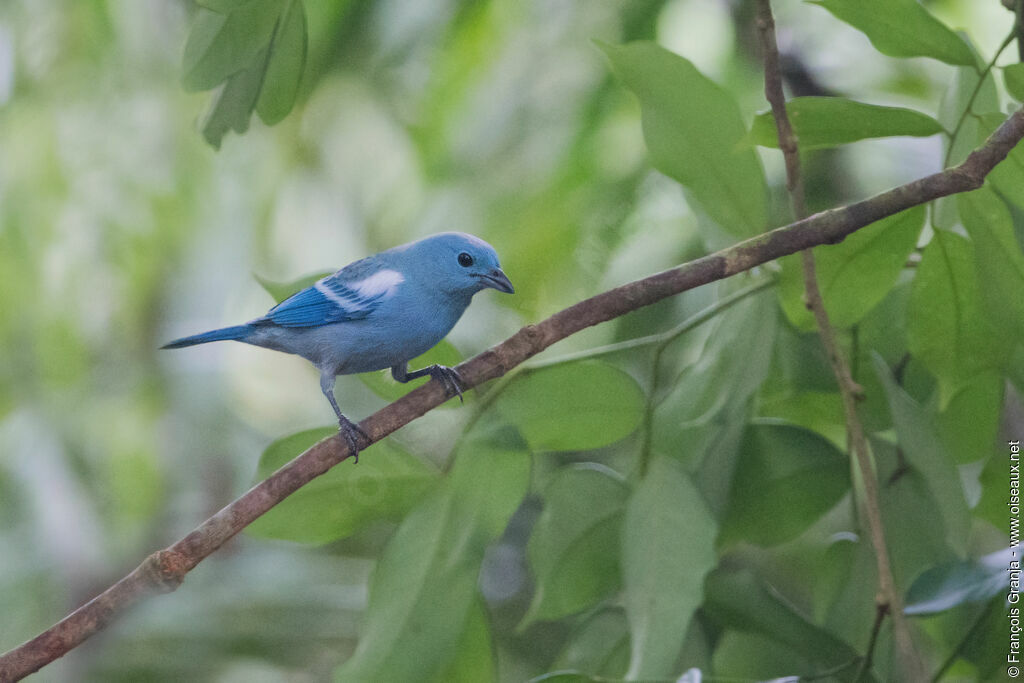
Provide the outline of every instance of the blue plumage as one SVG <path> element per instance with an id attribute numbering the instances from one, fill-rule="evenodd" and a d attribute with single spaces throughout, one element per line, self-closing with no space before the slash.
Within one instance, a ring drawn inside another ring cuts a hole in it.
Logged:
<path id="1" fill-rule="evenodd" d="M 335 376 L 390 368 L 393 377 L 401 382 L 429 375 L 441 382 L 449 393 L 461 395 L 460 379 L 453 369 L 436 365 L 410 372 L 406 363 L 437 344 L 458 321 L 474 294 L 488 287 L 512 294 L 513 287 L 501 268 L 495 250 L 483 240 L 464 233 L 441 233 L 356 261 L 274 306 L 266 315 L 243 324 L 174 340 L 162 348 L 180 348 L 214 341 L 234 340 L 302 356 L 314 364 L 321 373 L 321 388 L 336 413 L 341 430 L 354 452 L 358 452 L 359 429 L 342 414 L 333 395 Z"/>
<path id="2" fill-rule="evenodd" d="M 214 330 L 199 334 L 183 338 L 178 339 L 165 345 L 160 348 L 167 349 L 181 348 L 215 341 L 230 340 L 240 340 L 250 332 L 250 327 L 247 325 L 239 325 Z"/>
<path id="3" fill-rule="evenodd" d="M 383 292 L 370 296 L 363 296 L 348 287 L 339 277 L 340 272 L 321 280 L 313 286 L 300 291 L 271 309 L 265 318 L 277 325 L 285 327 L 310 327 L 365 318 L 373 311 L 384 297 Z"/>

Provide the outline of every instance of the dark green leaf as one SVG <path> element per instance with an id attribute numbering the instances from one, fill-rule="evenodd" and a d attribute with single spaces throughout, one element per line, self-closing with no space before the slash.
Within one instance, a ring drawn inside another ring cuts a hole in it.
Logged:
<path id="1" fill-rule="evenodd" d="M 769 370 L 778 329 L 777 307 L 772 304 L 773 293 L 764 291 L 747 299 L 717 317 L 703 351 L 695 361 L 686 364 L 671 390 L 657 406 L 654 413 L 653 439 L 656 450 L 688 462 L 697 461 L 707 452 L 721 453 L 723 428 L 731 426 L 734 418 L 739 416 L 745 425 L 746 419 L 743 413 L 749 399 L 762 383 Z M 723 475 L 719 495 L 707 494 L 710 502 L 725 500 L 732 479 L 731 470 L 723 471 L 719 460 L 716 472 Z"/>
<path id="2" fill-rule="evenodd" d="M 950 516 L 941 499 L 932 492 L 932 477 L 922 473 L 912 462 L 907 469 L 893 471 L 890 466 L 896 467 L 895 448 L 877 440 L 872 443 L 877 462 L 883 463 L 878 476 L 884 484 L 880 489 L 881 516 L 884 524 L 887 543 L 890 549 L 890 559 L 897 590 L 905 591 L 916 576 L 929 567 L 963 556 L 967 538 L 953 539 L 945 519 Z M 888 446 L 892 454 L 883 453 Z M 908 455 L 904 460 L 911 461 Z"/>
<path id="3" fill-rule="evenodd" d="M 1007 292 L 1024 293 L 1024 256 L 1014 234 L 1013 222 L 1007 206 L 989 187 L 983 187 L 975 191 L 958 195 L 958 206 L 962 221 L 974 244 L 974 260 L 981 297 L 992 321 L 997 321 L 1000 328 L 1012 333 L 1019 338 L 1024 338 L 1024 296 L 1007 296 Z M 1017 188 L 1018 192 L 1024 191 L 1024 184 Z"/>
<path id="4" fill-rule="evenodd" d="M 874 359 L 876 372 L 883 384 L 889 404 L 900 447 L 908 463 L 924 478 L 931 493 L 940 507 L 949 545 L 960 553 L 965 551 L 971 520 L 959 472 L 939 437 L 934 417 L 914 401 L 895 380 L 883 360 L 876 355 Z"/>
<path id="5" fill-rule="evenodd" d="M 909 615 L 928 615 L 942 612 L 967 602 L 978 602 L 986 600 L 1009 588 L 1010 576 L 1007 570 L 1015 560 L 1011 549 L 1007 548 L 976 559 L 948 563 L 934 567 L 926 571 L 915 580 L 906 595 L 904 612 Z"/>
<path id="6" fill-rule="evenodd" d="M 237 133 L 243 133 L 248 129 L 250 117 L 258 96 L 266 65 L 266 49 L 256 55 L 252 66 L 239 71 L 232 75 L 214 96 L 209 109 L 200 125 L 204 137 L 211 146 L 219 149 L 222 140 L 229 130 L 233 130 Z"/>
<path id="7" fill-rule="evenodd" d="M 801 150 L 807 150 L 827 148 L 871 138 L 902 136 L 926 137 L 943 132 L 943 128 L 936 120 L 922 113 L 910 109 L 873 105 L 838 97 L 797 97 L 786 102 L 786 108 Z M 755 144 L 768 147 L 779 147 L 775 123 L 771 111 L 758 114 L 754 119 L 750 135 Z"/>
<path id="8" fill-rule="evenodd" d="M 242 70 L 252 71 L 255 64 L 266 62 L 258 56 L 266 50 L 281 12 L 281 0 L 253 0 L 237 7 L 226 15 L 203 9 L 198 12 L 185 48 L 183 63 L 183 82 L 185 89 L 195 91 L 212 89 Z M 259 77 L 261 83 L 263 74 L 261 67 Z M 254 91 L 258 94 L 259 84 Z"/>
<path id="9" fill-rule="evenodd" d="M 841 398 L 838 393 L 802 391 L 798 391 L 791 394 L 759 402 L 758 416 L 764 418 L 774 418 L 809 429 L 825 437 L 836 446 L 845 447 L 846 433 Z"/>
<path id="10" fill-rule="evenodd" d="M 982 608 L 975 622 L 964 636 L 962 649 L 963 659 L 973 664 L 979 681 L 995 681 L 1001 678 L 1004 659 L 1006 655 L 1005 644 L 1007 637 L 1007 627 L 1010 622 L 1010 606 L 1004 596 L 996 596 L 989 601 L 988 605 Z"/>
<path id="11" fill-rule="evenodd" d="M 369 602 L 359 644 L 351 658 L 335 671 L 336 681 L 393 681 L 440 680 L 455 664 L 477 601 L 477 581 L 486 546 L 500 534 L 528 489 L 530 458 L 523 450 L 510 448 L 493 440 L 470 436 L 460 445 L 453 468 L 446 481 L 407 515 L 382 552 L 371 581 Z"/>
<path id="12" fill-rule="evenodd" d="M 916 244 L 924 223 L 925 209 L 921 206 L 885 218 L 855 232 L 838 245 L 817 247 L 814 252 L 820 290 L 833 326 L 847 328 L 857 323 L 891 291 Z M 781 304 L 791 322 L 801 330 L 815 330 L 814 317 L 804 303 L 803 270 L 799 254 L 780 259 L 782 270 L 778 290 Z"/>
<path id="13" fill-rule="evenodd" d="M 907 316 L 907 347 L 941 382 L 947 395 L 958 385 L 983 370 L 998 367 L 1005 350 L 996 331 L 983 312 L 975 266 L 974 246 L 965 237 L 938 229 L 924 251 L 913 282 Z"/>
<path id="14" fill-rule="evenodd" d="M 958 464 L 974 462 L 989 456 L 995 442 L 1002 405 L 1004 386 L 1004 379 L 993 371 L 977 375 L 959 388 L 937 418 L 939 431 L 948 452 Z"/>
<path id="15" fill-rule="evenodd" d="M 291 110 L 297 96 L 305 62 L 307 46 L 307 34 L 305 10 L 302 0 L 291 0 L 286 3 L 276 28 L 270 48 L 266 74 L 255 109 L 266 125 L 272 125 L 282 120 Z"/>
<path id="16" fill-rule="evenodd" d="M 709 574 L 705 583 L 706 602 L 705 609 L 709 615 L 724 627 L 741 632 L 759 634 L 784 645 L 800 655 L 826 666 L 835 666 L 852 661 L 857 654 L 852 647 L 798 613 L 789 602 L 780 597 L 779 593 L 748 569 L 726 571 L 720 569 Z"/>
<path id="17" fill-rule="evenodd" d="M 1003 72 L 1006 88 L 1010 95 L 1016 100 L 1024 102 L 1024 63 L 1018 63 L 1003 67 Z"/>
<path id="18" fill-rule="evenodd" d="M 613 472 L 597 465 L 580 465 L 567 468 L 557 473 L 543 490 L 544 508 L 533 529 L 527 551 L 536 582 L 536 592 L 520 627 L 524 628 L 535 621 L 559 618 L 585 609 L 620 584 L 619 553 L 623 512 L 628 489 L 622 479 Z"/>
<path id="19" fill-rule="evenodd" d="M 544 674 L 530 679 L 529 683 L 602 683 L 606 679 L 594 677 L 574 670 L 560 670 Z"/>
<path id="20" fill-rule="evenodd" d="M 587 671 L 607 677 L 621 678 L 627 670 L 629 659 L 629 640 L 628 625 L 623 611 L 618 608 L 602 609 L 585 619 L 574 632 L 552 667 L 558 670 L 568 670 Z"/>
<path id="21" fill-rule="evenodd" d="M 492 646 L 493 633 L 483 599 L 479 596 L 470 611 L 462 637 L 456 648 L 455 659 L 444 673 L 434 679 L 438 683 L 488 683 L 497 680 L 496 663 L 496 656 Z"/>
<path id="22" fill-rule="evenodd" d="M 627 679 L 653 679 L 672 677 L 691 616 L 703 600 L 704 575 L 715 566 L 717 559 L 714 547 L 716 525 L 700 493 L 677 461 L 663 456 L 656 456 L 651 459 L 648 471 L 628 500 L 622 539 L 624 602 L 630 627 L 632 650 Z"/>
<path id="23" fill-rule="evenodd" d="M 779 424 L 759 424 L 749 428 L 744 435 L 740 456 L 719 538 L 719 544 L 723 546 L 743 540 L 762 545 L 775 545 L 794 538 L 829 510 L 850 488 L 849 459 L 826 439 L 802 428 Z"/>
<path id="24" fill-rule="evenodd" d="M 915 0 L 809 0 L 827 9 L 838 18 L 864 33 L 879 52 L 894 57 L 931 57 L 952 65 L 975 66 L 975 59 L 968 45 L 957 35 L 933 16 Z"/>
<path id="25" fill-rule="evenodd" d="M 585 450 L 601 447 L 619 440 L 633 432 L 640 423 L 645 403 L 641 389 L 630 375 L 609 364 L 593 361 L 585 361 L 552 366 L 524 373 L 511 382 L 498 398 L 498 405 L 503 415 L 518 428 L 533 450 Z"/>
<path id="26" fill-rule="evenodd" d="M 401 450 L 387 439 L 375 445 L 363 455 L 357 467 L 347 462 L 336 466 L 297 491 L 257 520 L 246 529 L 253 535 L 321 545 L 347 536 L 377 520 L 398 520 L 422 498 L 438 481 L 438 473 L 417 459 Z M 263 452 L 256 477 L 262 480 L 320 440 L 337 434 L 337 428 L 329 427 L 301 432 L 274 442 Z"/>
<path id="27" fill-rule="evenodd" d="M 743 237 L 761 233 L 768 227 L 767 189 L 762 168 L 754 150 L 742 143 L 746 138 L 747 132 L 733 96 L 703 75 L 687 60 L 653 43 L 637 42 L 620 46 L 602 45 L 615 73 L 640 99 L 645 141 L 654 166 L 686 187 L 711 218 L 729 233 Z"/>
<path id="28" fill-rule="evenodd" d="M 196 4 L 207 9 L 223 14 L 227 14 L 239 8 L 244 5 L 254 1 L 255 0 L 196 0 Z"/>
<path id="29" fill-rule="evenodd" d="M 758 681 L 779 683 L 802 680 L 798 673 L 814 671 L 812 660 L 777 642 L 764 635 L 727 630 L 722 635 L 714 651 L 713 668 L 716 677 L 728 681 Z"/>
<path id="30" fill-rule="evenodd" d="M 419 379 L 403 384 L 394 380 L 388 370 L 378 372 L 365 373 L 359 374 L 359 379 L 371 389 L 374 393 L 388 401 L 394 401 L 425 383 L 429 378 Z M 419 370 L 433 364 L 438 364 L 450 367 L 458 365 L 462 360 L 461 354 L 446 340 L 442 341 L 420 356 L 408 362 L 408 368 L 412 370 Z M 451 401 L 442 404 L 446 407 L 456 407 L 460 405 L 459 400 Z M 463 400 L 471 400 L 472 394 L 467 394 Z"/>
<path id="31" fill-rule="evenodd" d="M 334 271 L 326 271 L 305 276 L 290 282 L 276 282 L 265 279 L 257 275 L 255 277 L 257 281 L 263 288 L 274 299 L 275 303 L 280 303 L 294 294 L 314 284 L 324 277 L 329 275 Z"/>
<path id="32" fill-rule="evenodd" d="M 1008 480 L 1009 467 L 1005 457 L 990 456 L 981 472 L 978 480 L 982 493 L 981 497 L 973 511 L 974 516 L 979 519 L 984 520 L 1001 531 L 1008 522 L 1007 513 L 1011 500 L 1010 487 L 1006 485 Z M 1017 534 L 1021 532 L 1018 527 Z"/>

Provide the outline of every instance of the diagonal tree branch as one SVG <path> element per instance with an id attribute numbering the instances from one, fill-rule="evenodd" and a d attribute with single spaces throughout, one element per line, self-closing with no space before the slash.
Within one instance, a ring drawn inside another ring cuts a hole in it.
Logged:
<path id="1" fill-rule="evenodd" d="M 850 445 L 862 479 L 864 491 L 863 509 L 868 522 L 869 537 L 874 550 L 879 585 L 876 626 L 872 633 L 876 636 L 882 618 L 887 613 L 891 615 L 900 671 L 907 680 L 917 681 L 925 678 L 923 664 L 915 648 L 908 623 L 903 612 L 903 601 L 895 582 L 882 519 L 877 480 L 863 427 L 858 415 L 856 405 L 863 392 L 853 378 L 849 364 L 839 344 L 819 287 L 813 250 L 808 248 L 801 255 L 807 306 L 812 312 L 839 388 Z M 770 0 L 758 0 L 757 25 L 761 39 L 765 76 L 765 93 L 775 120 L 780 149 L 784 155 L 788 190 L 795 219 L 803 219 L 807 213 L 797 139 L 786 111 L 774 22 Z M 873 636 L 864 661 L 866 665 L 870 664 L 876 640 Z"/>
<path id="2" fill-rule="evenodd" d="M 681 292 L 740 273 L 772 260 L 815 246 L 840 242 L 851 233 L 879 219 L 931 200 L 980 187 L 985 177 L 1024 136 L 1024 109 L 1013 114 L 962 165 L 908 183 L 854 204 L 816 214 L 693 261 L 607 291 L 573 305 L 536 324 L 526 326 L 510 338 L 457 366 L 466 386 L 473 387 L 503 375 L 551 345 L 583 329 L 613 319 Z M 352 455 L 344 441 L 335 435 L 313 446 L 198 526 L 180 541 L 147 557 L 135 570 L 43 633 L 0 656 L 0 683 L 19 680 L 69 652 L 143 598 L 176 589 L 190 570 L 252 522 L 296 490 Z M 362 421 L 359 426 L 369 437 L 360 444 L 364 448 L 388 435 L 442 403 L 446 397 L 439 383 L 431 381 Z"/>

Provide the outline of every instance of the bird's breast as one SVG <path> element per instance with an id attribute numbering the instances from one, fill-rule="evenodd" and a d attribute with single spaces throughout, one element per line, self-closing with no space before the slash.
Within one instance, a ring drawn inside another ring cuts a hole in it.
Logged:
<path id="1" fill-rule="evenodd" d="M 443 339 L 454 326 L 466 308 L 461 302 L 434 301 L 434 297 L 420 297 L 408 302 L 397 298 L 383 304 L 367 318 L 329 326 L 332 339 L 325 353 L 327 364 L 333 364 L 338 370 L 338 374 L 349 374 L 379 370 L 402 364 L 424 353 Z"/>

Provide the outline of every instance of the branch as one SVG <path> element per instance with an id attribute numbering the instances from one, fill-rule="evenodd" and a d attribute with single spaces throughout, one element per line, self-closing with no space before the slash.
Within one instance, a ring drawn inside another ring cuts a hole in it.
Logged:
<path id="1" fill-rule="evenodd" d="M 815 246 L 840 242 L 851 233 L 875 221 L 936 198 L 979 188 L 987 175 L 1024 136 L 1024 109 L 1013 114 L 961 165 L 903 185 L 851 205 L 826 211 L 752 238 L 680 266 L 607 291 L 573 305 L 536 324 L 526 326 L 505 341 L 462 363 L 457 369 L 468 389 L 501 376 L 531 357 L 572 334 L 701 285 L 720 280 L 781 257 Z M 343 439 L 333 436 L 318 443 L 215 514 L 175 544 L 150 556 L 127 576 L 35 638 L 0 656 L 0 683 L 19 680 L 73 649 L 144 597 L 176 589 L 191 569 L 264 513 L 305 484 L 352 455 Z M 446 398 L 441 386 L 432 380 L 365 419 L 359 426 L 368 436 L 359 446 L 368 447 L 442 403 Z"/>
<path id="2" fill-rule="evenodd" d="M 819 288 L 813 251 L 809 249 L 801 253 L 803 275 L 807 305 L 812 312 L 839 388 L 850 445 L 863 481 L 864 493 L 863 509 L 868 521 L 869 536 L 875 553 L 880 597 L 872 640 L 864 665 L 869 668 L 877 631 L 886 612 L 892 614 L 893 630 L 902 674 L 909 680 L 924 680 L 924 666 L 914 646 L 909 626 L 903 613 L 902 597 L 897 589 L 888 552 L 878 492 L 878 484 L 863 427 L 857 413 L 856 403 L 864 392 L 854 380 L 845 356 L 838 342 Z M 806 217 L 806 206 L 797 141 L 786 110 L 770 0 L 758 0 L 757 25 L 761 39 L 765 73 L 765 92 L 775 119 L 780 149 L 784 155 L 788 189 L 795 218 L 800 219 Z M 984 80 L 986 74 L 982 74 L 979 83 Z"/>

